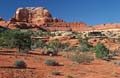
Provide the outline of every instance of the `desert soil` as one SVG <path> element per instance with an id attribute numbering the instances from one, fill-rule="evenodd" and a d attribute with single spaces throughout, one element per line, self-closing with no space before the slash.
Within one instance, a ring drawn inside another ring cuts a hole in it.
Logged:
<path id="1" fill-rule="evenodd" d="M 39 51 L 33 51 L 32 53 L 27 55 L 23 54 L 19 54 L 19 55 L 13 52 L 0 52 L 0 78 L 120 78 L 120 66 L 114 64 L 113 62 L 116 61 L 120 61 L 120 58 L 118 57 L 116 57 L 114 61 L 109 62 L 101 60 L 95 60 L 90 64 L 89 65 L 77 64 L 74 63 L 70 60 L 61 56 L 56 56 L 52 57 L 44 55 L 41 55 Z M 18 59 L 21 59 L 25 61 L 27 64 L 27 69 L 18 69 L 13 66 L 14 62 Z M 60 66 L 48 66 L 45 64 L 45 60 L 47 59 L 55 59 L 58 63 L 59 61 Z M 57 71 L 61 72 L 61 75 L 57 76 L 53 75 L 52 74 L 53 71 Z M 70 77 L 71 76 L 73 77 Z"/>

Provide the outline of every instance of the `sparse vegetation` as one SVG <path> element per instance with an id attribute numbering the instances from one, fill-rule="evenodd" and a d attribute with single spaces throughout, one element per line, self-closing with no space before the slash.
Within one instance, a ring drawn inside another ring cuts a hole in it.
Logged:
<path id="1" fill-rule="evenodd" d="M 41 49 L 45 47 L 46 45 L 47 44 L 43 41 L 41 40 L 33 40 L 32 43 L 32 49 L 36 49 L 39 48 Z"/>
<path id="2" fill-rule="evenodd" d="M 59 64 L 59 63 L 52 59 L 48 59 L 45 61 L 45 65 L 46 64 L 49 66 L 58 66 Z"/>
<path id="3" fill-rule="evenodd" d="M 66 42 L 67 43 L 61 43 L 61 45 L 60 50 L 64 51 L 69 47 L 70 43 Z"/>
<path id="4" fill-rule="evenodd" d="M 22 60 L 16 60 L 14 64 L 15 67 L 18 68 L 26 68 L 27 67 L 26 63 Z"/>
<path id="5" fill-rule="evenodd" d="M 87 40 L 88 39 L 79 39 L 80 45 L 79 50 L 82 52 L 86 52 L 90 51 L 90 50 L 92 46 L 92 45 L 89 44 Z"/>
<path id="6" fill-rule="evenodd" d="M 39 31 L 34 31 L 32 32 L 32 36 L 36 37 L 39 36 L 41 37 L 46 36 L 55 36 L 55 34 L 47 31 L 37 30 Z"/>
<path id="7" fill-rule="evenodd" d="M 118 21 L 119 15 L 119 4 L 120 0 L 83 0 L 50 0 L 1 0 L 0 4 L 1 8 L 0 16 L 0 78 L 120 78 L 120 22 Z M 51 14 L 47 8 L 39 6 L 44 5 L 51 9 L 54 14 Z M 16 8 L 16 12 L 13 15 L 8 21 L 8 19 L 11 15 L 11 14 Z M 105 24 L 98 24 L 103 21 Z M 67 22 L 61 17 L 63 17 L 69 22 Z M 3 18 L 1 17 L 5 17 L 5 21 Z M 82 22 L 82 18 L 85 22 Z M 60 18 L 55 18 L 59 16 Z M 97 23 L 97 25 L 92 25 Z M 60 14 L 56 14 L 56 12 Z M 116 23 L 113 22 L 116 21 Z"/>
<path id="8" fill-rule="evenodd" d="M 58 71 L 54 71 L 53 70 L 52 75 L 60 75 L 62 73 Z"/>
<path id="9" fill-rule="evenodd" d="M 120 66 L 120 62 L 114 62 L 114 64 L 118 65 L 119 66 Z"/>
<path id="10" fill-rule="evenodd" d="M 73 76 L 69 75 L 67 75 L 67 78 L 75 78 Z"/>
<path id="11" fill-rule="evenodd" d="M 86 53 L 77 53 L 71 56 L 72 61 L 76 62 L 80 64 L 80 63 L 85 64 L 90 64 L 94 59 L 95 58 L 91 55 Z"/>
<path id="12" fill-rule="evenodd" d="M 53 56 L 58 54 L 58 50 L 56 50 L 52 48 L 49 48 L 46 50 L 46 54 L 50 56 Z"/>
<path id="13" fill-rule="evenodd" d="M 48 42 L 46 45 L 48 51 L 51 50 L 55 52 L 57 52 L 53 54 L 56 54 L 58 51 L 66 51 L 69 46 L 69 43 L 65 42 L 67 43 L 62 43 L 58 40 L 55 40 Z"/>
<path id="14" fill-rule="evenodd" d="M 76 46 L 69 46 L 71 47 L 67 47 L 65 50 L 65 51 L 70 52 L 78 52 L 79 51 L 80 52 L 78 47 Z"/>
<path id="15" fill-rule="evenodd" d="M 96 57 L 99 58 L 103 58 L 108 57 L 109 53 L 109 49 L 105 47 L 105 45 L 101 43 L 98 43 L 95 47 L 94 49 L 96 54 Z"/>
<path id="16" fill-rule="evenodd" d="M 79 41 L 80 45 L 78 46 L 67 46 L 65 50 L 66 51 L 67 51 L 70 52 L 68 51 L 73 52 L 89 52 L 93 46 L 90 44 L 89 43 L 86 39 L 79 39 Z"/>
<path id="17" fill-rule="evenodd" d="M 57 49 L 58 50 L 61 46 L 61 42 L 58 40 L 54 40 L 49 42 L 48 41 L 47 47 L 50 48 Z"/>
<path id="18" fill-rule="evenodd" d="M 90 48 L 86 46 L 82 45 L 79 47 L 79 51 L 82 52 L 89 52 L 90 50 Z"/>
<path id="19" fill-rule="evenodd" d="M 117 37 L 117 42 L 120 43 L 120 36 L 118 39 Z"/>

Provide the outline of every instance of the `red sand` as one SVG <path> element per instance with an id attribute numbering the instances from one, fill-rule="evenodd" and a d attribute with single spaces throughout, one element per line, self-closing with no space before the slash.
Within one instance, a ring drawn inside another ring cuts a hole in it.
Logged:
<path id="1" fill-rule="evenodd" d="M 39 54 L 41 53 L 36 51 L 32 53 L 34 54 L 24 55 L 18 55 L 14 53 L 9 53 L 3 52 L 5 53 L 0 52 L 0 78 L 69 78 L 68 75 L 71 76 L 73 76 L 73 78 L 104 78 L 120 78 L 120 66 L 114 65 L 113 62 L 108 62 L 101 60 L 96 60 L 94 61 L 89 65 L 74 64 L 73 62 L 68 59 L 61 56 L 56 56 L 52 57 L 41 55 Z M 28 68 L 26 69 L 19 69 L 13 68 L 13 63 L 14 63 L 16 59 L 24 59 L 27 64 Z M 54 59 L 58 61 L 61 65 L 62 66 L 53 66 L 55 67 L 45 65 L 44 63 L 46 59 Z M 56 70 L 61 72 L 61 75 L 59 76 L 55 76 L 51 74 L 53 70 L 54 71 Z M 116 58 L 118 59 L 113 61 L 119 61 L 120 59 L 119 57 Z"/>

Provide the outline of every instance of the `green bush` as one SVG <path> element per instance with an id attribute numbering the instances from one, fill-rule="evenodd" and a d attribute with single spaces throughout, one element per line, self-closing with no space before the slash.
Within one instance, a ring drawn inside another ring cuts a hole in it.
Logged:
<path id="1" fill-rule="evenodd" d="M 32 43 L 32 49 L 40 48 L 41 49 L 45 47 L 46 45 L 44 41 L 40 40 L 34 40 Z"/>
<path id="2" fill-rule="evenodd" d="M 117 42 L 120 43 L 120 38 L 117 38 Z"/>
<path id="3" fill-rule="evenodd" d="M 81 52 L 86 52 L 90 51 L 90 50 L 92 46 L 87 40 L 88 39 L 79 39 L 80 46 L 79 49 Z"/>
<path id="4" fill-rule="evenodd" d="M 31 38 L 31 34 L 27 32 L 23 32 L 19 30 L 9 30 L 5 31 L 1 33 L 0 34 L 0 44 L 1 42 L 0 46 L 6 48 L 17 48 L 19 52 L 26 50 L 27 51 L 26 49 L 30 50 L 31 48 L 31 40 L 32 42 Z"/>
<path id="5" fill-rule="evenodd" d="M 18 68 L 26 68 L 27 67 L 26 63 L 22 60 L 16 60 L 14 64 L 15 67 Z"/>
<path id="6" fill-rule="evenodd" d="M 94 59 L 94 57 L 93 56 L 86 53 L 78 53 L 76 54 L 71 56 L 72 61 L 79 63 L 87 64 L 91 63 Z"/>
<path id="7" fill-rule="evenodd" d="M 61 42 L 58 40 L 54 40 L 49 42 L 48 41 L 47 48 L 59 49 L 61 46 Z"/>
<path id="8" fill-rule="evenodd" d="M 103 58 L 108 56 L 109 54 L 109 49 L 108 49 L 103 45 L 105 44 L 99 43 L 95 46 L 95 48 L 94 49 L 96 53 L 96 57 L 99 58 Z"/>
<path id="9" fill-rule="evenodd" d="M 86 46 L 80 46 L 79 49 L 80 52 L 86 52 L 90 51 L 90 48 Z"/>
<path id="10" fill-rule="evenodd" d="M 47 48 L 50 48 L 55 49 L 60 51 L 64 51 L 65 49 L 69 47 L 69 43 L 67 41 L 66 43 L 62 43 L 58 40 L 54 40 L 47 43 Z"/>
<path id="11" fill-rule="evenodd" d="M 0 46 L 4 48 L 11 48 L 15 47 L 14 41 L 15 43 L 14 35 L 16 31 L 12 30 L 7 30 L 5 31 L 0 33 Z"/>
<path id="12" fill-rule="evenodd" d="M 93 47 L 91 46 L 93 45 L 89 44 L 88 39 L 79 39 L 79 43 L 82 45 L 84 45 L 88 47 Z"/>
<path id="13" fill-rule="evenodd" d="M 21 52 L 25 50 L 27 51 L 28 50 L 28 51 L 31 50 L 31 43 L 32 43 L 32 40 L 31 40 L 31 34 L 27 33 L 27 32 L 16 32 L 14 38 L 15 39 L 15 46 L 16 46 L 16 48 L 18 48 L 19 52 Z M 26 50 L 26 49 L 28 49 Z"/>
<path id="14" fill-rule="evenodd" d="M 60 50 L 64 51 L 65 50 L 69 47 L 70 43 L 66 42 L 67 43 L 61 43 Z"/>
<path id="15" fill-rule="evenodd" d="M 49 66 L 58 66 L 59 65 L 58 62 L 54 61 L 56 60 L 51 59 L 47 59 L 45 62 L 45 64 L 47 64 Z"/>
<path id="16" fill-rule="evenodd" d="M 52 75 L 59 75 L 62 74 L 58 71 L 54 71 L 53 70 Z"/>
<path id="17" fill-rule="evenodd" d="M 65 50 L 65 51 L 70 52 L 78 52 L 79 51 L 78 47 L 74 46 L 69 46 L 71 47 L 67 47 Z"/>

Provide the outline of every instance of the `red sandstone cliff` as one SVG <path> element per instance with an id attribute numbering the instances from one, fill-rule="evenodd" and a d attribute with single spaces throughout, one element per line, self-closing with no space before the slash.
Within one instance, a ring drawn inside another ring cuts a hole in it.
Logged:
<path id="1" fill-rule="evenodd" d="M 51 14 L 46 8 L 40 7 L 31 7 L 27 8 L 18 8 L 15 13 L 13 17 L 8 21 L 5 22 L 1 17 L 0 24 L 2 26 L 3 26 L 13 29 L 17 28 L 28 29 L 43 29 L 51 31 L 76 31 L 85 30 L 89 28 L 85 23 L 81 22 L 76 22 L 70 23 L 62 21 L 64 20 L 53 18 Z"/>
<path id="2" fill-rule="evenodd" d="M 90 27 L 92 26 L 87 26 L 85 23 L 81 22 L 64 22 L 63 20 L 59 19 L 53 18 L 51 14 L 46 8 L 40 7 L 29 7 L 27 8 L 18 8 L 15 13 L 13 17 L 8 21 L 4 21 L 1 17 L 0 20 L 0 25 L 3 26 L 13 29 L 17 28 L 26 29 L 42 29 L 50 31 L 81 31 L 96 30 L 103 30 L 115 28 L 120 28 L 120 24 L 103 24 L 94 26 Z"/>
<path id="3" fill-rule="evenodd" d="M 115 29 L 119 29 L 120 27 L 120 23 L 116 23 L 112 24 L 101 24 L 93 26 L 91 27 L 95 30 L 102 30 Z"/>

